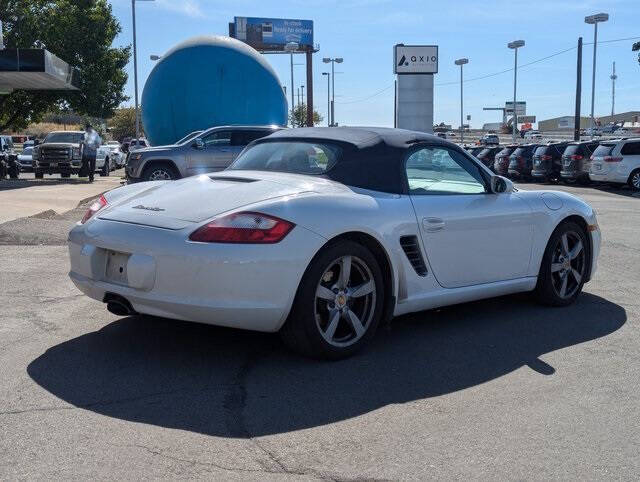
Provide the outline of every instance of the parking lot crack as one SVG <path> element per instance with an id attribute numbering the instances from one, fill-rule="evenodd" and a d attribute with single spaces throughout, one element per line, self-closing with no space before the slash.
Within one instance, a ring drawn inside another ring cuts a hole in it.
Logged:
<path id="1" fill-rule="evenodd" d="M 199 466 L 219 469 L 220 470 L 238 473 L 261 473 L 280 474 L 283 472 L 279 470 L 269 470 L 264 468 L 256 469 L 228 466 L 214 462 L 198 460 L 180 457 L 167 454 L 161 450 L 140 444 L 132 444 L 134 445 L 120 446 L 117 447 L 132 448 L 138 448 L 143 450 L 153 456 L 156 456 L 177 462 L 185 463 L 194 466 Z"/>
<path id="2" fill-rule="evenodd" d="M 227 385 L 227 392 L 224 398 L 223 406 L 226 414 L 225 421 L 230 436 L 246 439 L 252 443 L 257 449 L 267 457 L 268 464 L 258 459 L 257 463 L 261 465 L 265 472 L 298 476 L 307 476 L 323 480 L 336 481 L 341 479 L 307 468 L 295 468 L 287 466 L 266 444 L 252 435 L 246 424 L 244 412 L 246 407 L 248 393 L 246 387 L 248 375 L 260 359 L 264 358 L 268 354 L 264 351 L 251 351 Z"/>

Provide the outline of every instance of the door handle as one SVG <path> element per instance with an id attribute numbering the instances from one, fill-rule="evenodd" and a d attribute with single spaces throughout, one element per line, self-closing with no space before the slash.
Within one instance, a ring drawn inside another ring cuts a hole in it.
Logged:
<path id="1" fill-rule="evenodd" d="M 434 217 L 426 217 L 422 219 L 423 228 L 429 232 L 433 232 L 441 230 L 445 228 L 445 223 L 443 219 Z"/>

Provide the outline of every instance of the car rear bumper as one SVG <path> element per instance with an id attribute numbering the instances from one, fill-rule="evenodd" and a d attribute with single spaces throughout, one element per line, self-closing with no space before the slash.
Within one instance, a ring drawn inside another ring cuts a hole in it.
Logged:
<path id="1" fill-rule="evenodd" d="M 544 170 L 532 170 L 531 173 L 532 177 L 537 178 L 545 178 L 549 177 L 550 173 L 548 171 Z"/>
<path id="2" fill-rule="evenodd" d="M 588 177 L 588 172 L 586 172 L 578 170 L 561 170 L 560 172 L 560 176 L 565 179 L 574 180 L 583 178 Z"/>
<path id="3" fill-rule="evenodd" d="M 325 242 L 324 238 L 298 225 L 281 243 L 265 245 L 250 245 L 189 242 L 188 236 L 195 226 L 179 230 L 162 229 L 119 222 L 96 219 L 84 225 L 78 224 L 70 233 L 68 242 L 71 268 L 69 275 L 74 284 L 89 297 L 103 302 L 108 292 L 124 297 L 138 313 L 209 324 L 268 332 L 278 331 L 288 315 L 301 278 L 310 260 Z M 114 278 L 113 271 L 109 271 L 110 256 L 122 263 L 124 280 Z"/>

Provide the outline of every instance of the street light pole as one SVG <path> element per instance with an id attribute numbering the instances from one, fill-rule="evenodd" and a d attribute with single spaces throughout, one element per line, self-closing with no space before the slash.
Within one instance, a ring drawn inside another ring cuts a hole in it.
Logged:
<path id="1" fill-rule="evenodd" d="M 331 86 L 332 84 L 331 107 L 330 111 L 331 117 L 331 126 L 335 126 L 335 72 L 334 67 L 335 63 L 342 63 L 344 58 L 323 58 L 323 63 L 331 63 Z"/>
<path id="2" fill-rule="evenodd" d="M 468 63 L 468 58 L 463 58 L 455 60 L 455 65 L 460 65 L 460 133 L 461 145 L 464 141 L 464 135 L 463 102 L 463 65 Z"/>
<path id="3" fill-rule="evenodd" d="M 291 79 L 291 126 L 294 127 L 294 107 L 295 109 L 294 93 L 295 89 L 294 84 L 294 69 L 293 54 L 298 48 L 298 44 L 294 42 L 290 42 L 285 45 L 285 50 L 290 52 L 290 67 L 291 73 L 290 71 Z"/>
<path id="4" fill-rule="evenodd" d="M 332 73 L 331 77 L 332 85 L 332 90 L 331 111 L 331 118 L 332 126 L 335 126 L 335 73 L 334 68 L 335 62 L 332 60 L 331 64 L 332 68 Z"/>
<path id="5" fill-rule="evenodd" d="M 140 136 L 140 126 L 139 128 L 140 120 L 139 110 L 138 93 L 138 87 L 137 64 L 137 57 L 136 32 L 135 1 L 154 1 L 152 0 L 131 0 L 132 8 L 132 16 L 133 38 L 134 69 L 134 84 L 135 110 L 136 120 L 135 124 L 136 132 L 136 145 L 138 145 L 138 141 Z"/>
<path id="6" fill-rule="evenodd" d="M 330 82 L 331 74 L 328 72 L 322 72 L 322 76 L 327 76 L 327 126 L 331 127 L 330 126 L 331 124 L 330 115 Z"/>
<path id="7" fill-rule="evenodd" d="M 610 16 L 606 13 L 599 13 L 597 14 L 585 17 L 585 23 L 594 25 L 594 38 L 593 57 L 592 80 L 591 106 L 590 123 L 591 140 L 594 136 L 595 121 L 594 116 L 595 85 L 596 67 L 597 36 L 599 22 L 606 22 Z"/>
<path id="8" fill-rule="evenodd" d="M 615 106 L 615 82 L 617 78 L 617 76 L 615 72 L 615 60 L 613 63 L 613 67 L 612 74 L 610 77 L 612 81 L 612 103 L 611 114 L 612 118 L 614 116 Z"/>
<path id="9" fill-rule="evenodd" d="M 517 119 L 516 99 L 517 77 L 517 62 L 518 48 L 523 47 L 525 44 L 524 40 L 519 40 L 508 43 L 508 48 L 515 50 L 514 71 L 514 83 L 513 106 L 513 115 L 512 136 L 512 140 L 514 144 L 516 141 Z"/>

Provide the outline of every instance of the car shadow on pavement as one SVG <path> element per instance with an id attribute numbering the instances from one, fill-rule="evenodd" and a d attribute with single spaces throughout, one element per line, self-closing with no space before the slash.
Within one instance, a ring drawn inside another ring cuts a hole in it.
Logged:
<path id="1" fill-rule="evenodd" d="M 36 179 L 8 179 L 0 180 L 0 191 L 13 190 L 38 186 L 66 185 L 85 184 L 89 183 L 88 178 L 78 178 L 75 177 L 71 178 Z"/>
<path id="2" fill-rule="evenodd" d="M 389 329 L 382 327 L 369 347 L 352 358 L 336 362 L 313 361 L 290 353 L 282 346 L 277 335 L 241 331 L 149 317 L 126 317 L 97 330 L 51 347 L 28 366 L 28 373 L 35 382 L 56 396 L 74 406 L 119 419 L 217 436 L 242 438 L 281 433 L 329 424 L 361 415 L 388 405 L 419 400 L 473 387 L 527 366 L 544 376 L 552 376 L 564 366 L 552 367 L 538 358 L 543 354 L 605 336 L 619 329 L 626 321 L 626 312 L 621 306 L 586 292 L 575 305 L 565 308 L 540 307 L 523 294 L 499 298 L 396 318 Z"/>

